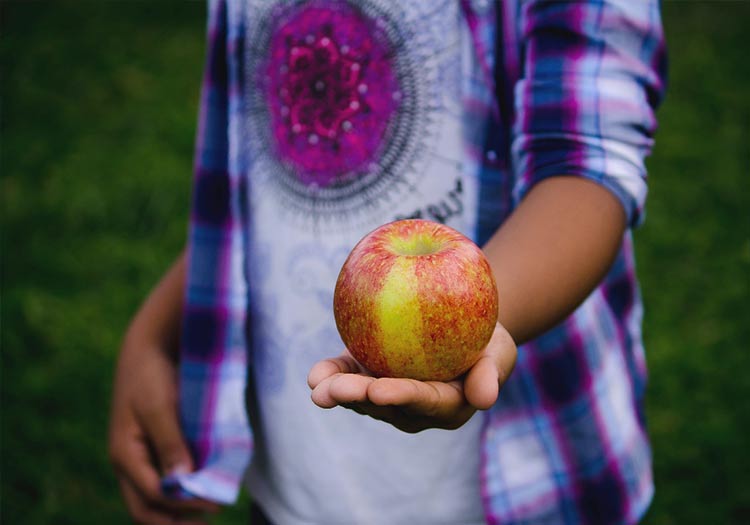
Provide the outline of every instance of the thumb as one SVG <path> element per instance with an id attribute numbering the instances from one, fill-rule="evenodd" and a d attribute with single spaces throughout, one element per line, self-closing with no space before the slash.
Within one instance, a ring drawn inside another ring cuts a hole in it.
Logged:
<path id="1" fill-rule="evenodd" d="M 489 409 L 496 402 L 501 387 L 507 380 L 514 368 L 517 356 L 517 349 L 515 343 L 510 335 L 504 327 L 498 323 L 491 339 L 480 358 L 467 375 L 464 385 L 464 390 L 467 401 L 476 408 L 482 410 Z"/>
<path id="2" fill-rule="evenodd" d="M 142 422 L 145 432 L 155 451 L 162 476 L 188 473 L 194 471 L 194 464 L 189 450 L 179 425 L 177 409 L 170 410 L 152 410 L 145 414 Z"/>

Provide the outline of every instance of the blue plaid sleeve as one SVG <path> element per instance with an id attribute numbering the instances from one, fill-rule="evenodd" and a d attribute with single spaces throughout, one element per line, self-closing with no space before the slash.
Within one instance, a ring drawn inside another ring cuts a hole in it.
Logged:
<path id="1" fill-rule="evenodd" d="M 247 286 L 244 271 L 245 251 L 243 202 L 246 190 L 240 175 L 230 168 L 228 132 L 232 85 L 227 56 L 229 33 L 227 29 L 227 4 L 222 0 L 209 3 L 208 53 L 202 89 L 200 118 L 196 145 L 194 187 L 188 250 L 188 272 L 184 310 L 180 360 L 180 411 L 182 427 L 195 461 L 196 472 L 166 478 L 163 484 L 168 493 L 179 498 L 199 497 L 223 503 L 230 503 L 236 500 L 244 471 L 249 461 L 253 443 L 245 408 L 245 391 L 247 375 Z"/>
<path id="2" fill-rule="evenodd" d="M 556 175 L 579 175 L 595 181 L 610 189 L 623 204 L 630 226 L 641 223 L 647 190 L 644 160 L 651 150 L 656 126 L 655 109 L 662 98 L 666 71 L 666 55 L 657 0 L 610 0 L 565 2 L 530 0 L 521 3 L 519 27 L 523 59 L 522 77 L 515 86 L 516 116 L 513 133 L 512 151 L 517 180 L 514 190 L 514 198 L 519 201 L 537 181 Z"/>

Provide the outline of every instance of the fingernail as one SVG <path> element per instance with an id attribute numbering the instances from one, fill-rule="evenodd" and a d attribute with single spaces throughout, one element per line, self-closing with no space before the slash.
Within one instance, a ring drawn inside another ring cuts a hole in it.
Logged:
<path id="1" fill-rule="evenodd" d="M 169 476 L 176 476 L 188 474 L 190 473 L 190 469 L 188 465 L 184 464 L 179 464 L 175 466 L 169 471 Z"/>

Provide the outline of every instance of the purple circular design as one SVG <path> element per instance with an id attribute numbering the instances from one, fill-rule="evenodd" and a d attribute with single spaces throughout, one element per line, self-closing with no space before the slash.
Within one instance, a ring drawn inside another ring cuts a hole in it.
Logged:
<path id="1" fill-rule="evenodd" d="M 283 18 L 283 23 L 271 30 L 268 61 L 264 69 L 272 139 L 278 158 L 292 167 L 296 176 L 303 185 L 325 188 L 348 183 L 362 175 L 382 153 L 384 139 L 391 118 L 398 108 L 400 91 L 387 36 L 378 23 L 345 2 L 308 3 Z"/>

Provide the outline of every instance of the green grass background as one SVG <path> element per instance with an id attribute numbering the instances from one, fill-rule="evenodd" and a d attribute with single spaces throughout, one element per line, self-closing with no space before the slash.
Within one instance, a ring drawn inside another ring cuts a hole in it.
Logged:
<path id="1" fill-rule="evenodd" d="M 200 2 L 93 1 L 47 2 L 2 1 L 0 53 L 2 64 L 0 177 L 2 302 L 1 517 L 7 524 L 128 524 L 106 457 L 106 431 L 112 369 L 120 337 L 132 312 L 183 244 L 189 199 L 197 98 L 204 51 L 204 4 Z M 635 234 L 646 307 L 645 332 L 651 376 L 647 413 L 654 443 L 657 494 L 646 524 L 742 524 L 750 522 L 750 465 L 747 432 L 750 428 L 750 66 L 747 31 L 750 26 L 750 3 L 741 1 L 665 1 L 663 7 L 671 59 L 671 83 L 668 100 L 660 112 L 661 128 L 650 164 L 650 197 L 646 225 Z M 247 498 L 215 521 L 219 524 L 244 523 Z"/>

